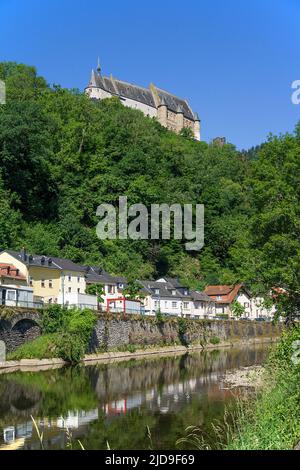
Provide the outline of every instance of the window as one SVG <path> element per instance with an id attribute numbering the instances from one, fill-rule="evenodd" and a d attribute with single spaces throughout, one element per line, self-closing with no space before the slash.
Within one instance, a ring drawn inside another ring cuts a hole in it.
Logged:
<path id="1" fill-rule="evenodd" d="M 29 279 L 29 286 L 32 287 L 33 287 L 33 279 L 31 276 Z"/>
<path id="2" fill-rule="evenodd" d="M 245 302 L 244 305 L 245 308 L 249 308 L 250 304 L 247 302 Z"/>
<path id="3" fill-rule="evenodd" d="M 177 295 L 176 294 L 176 290 L 173 290 L 172 293 L 173 296 Z"/>
<path id="4" fill-rule="evenodd" d="M 172 308 L 176 309 L 177 307 L 177 302 L 172 302 Z"/>
<path id="5" fill-rule="evenodd" d="M 16 299 L 16 291 L 12 290 L 8 290 L 6 296 L 6 300 L 11 301 L 15 301 Z"/>
<path id="6" fill-rule="evenodd" d="M 78 294 L 80 294 L 80 288 L 77 289 Z"/>
<path id="7" fill-rule="evenodd" d="M 71 287 L 69 287 L 68 290 L 69 293 L 73 292 L 72 291 Z"/>
<path id="8" fill-rule="evenodd" d="M 189 307 L 189 302 L 184 302 L 183 305 L 183 307 L 186 311 Z"/>
<path id="9" fill-rule="evenodd" d="M 184 295 L 188 296 L 186 295 L 188 295 L 188 291 L 186 290 L 184 291 Z"/>
<path id="10" fill-rule="evenodd" d="M 159 289 L 155 289 L 155 294 L 158 295 L 160 294 L 160 290 Z"/>
<path id="11" fill-rule="evenodd" d="M 108 287 L 108 292 L 109 294 L 113 294 L 114 292 L 114 286 L 110 285 Z"/>
<path id="12" fill-rule="evenodd" d="M 157 308 L 158 310 L 159 306 L 159 301 L 155 301 L 154 304 L 155 308 Z"/>
<path id="13" fill-rule="evenodd" d="M 41 287 L 44 288 L 45 288 L 45 281 L 43 278 L 41 281 Z"/>
<path id="14" fill-rule="evenodd" d="M 53 288 L 53 281 L 51 280 L 49 280 L 49 288 Z"/>
<path id="15" fill-rule="evenodd" d="M 81 279 L 81 277 L 79 275 L 77 278 L 77 282 L 80 283 Z"/>
<path id="16" fill-rule="evenodd" d="M 68 281 L 71 282 L 72 280 L 72 276 L 70 275 L 68 275 Z"/>
<path id="17" fill-rule="evenodd" d="M 217 301 L 221 301 L 222 300 L 222 296 L 220 295 L 217 296 Z"/>

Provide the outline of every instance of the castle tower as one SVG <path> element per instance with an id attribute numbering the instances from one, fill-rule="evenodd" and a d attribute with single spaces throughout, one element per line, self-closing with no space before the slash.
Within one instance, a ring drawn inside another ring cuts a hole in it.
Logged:
<path id="1" fill-rule="evenodd" d="M 195 119 L 194 124 L 194 136 L 196 140 L 200 141 L 201 139 L 201 121 L 198 115 L 198 113 L 195 113 L 194 116 Z"/>
<path id="2" fill-rule="evenodd" d="M 180 132 L 184 127 L 184 112 L 180 104 L 179 104 L 176 111 L 176 123 L 177 133 L 181 133 Z"/>
<path id="3" fill-rule="evenodd" d="M 167 107 L 166 103 L 163 97 L 162 98 L 160 101 L 160 103 L 157 108 L 157 118 L 161 125 L 165 127 L 167 127 L 168 114 Z"/>

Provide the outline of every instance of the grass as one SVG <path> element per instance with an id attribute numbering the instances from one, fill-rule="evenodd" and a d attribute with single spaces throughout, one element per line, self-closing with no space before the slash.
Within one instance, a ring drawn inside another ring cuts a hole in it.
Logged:
<path id="1" fill-rule="evenodd" d="M 47 359 L 55 357 L 58 357 L 56 353 L 56 342 L 57 334 L 50 334 L 41 336 L 36 339 L 21 346 L 15 351 L 8 354 L 7 359 L 8 360 L 36 359 Z"/>
<path id="2" fill-rule="evenodd" d="M 286 450 L 293 449 L 300 440 L 300 410 L 299 406 L 300 400 L 300 366 L 292 362 L 293 342 L 300 339 L 300 326 L 284 333 L 281 341 L 271 354 L 263 375 L 264 384 L 253 400 L 242 403 L 238 408 L 237 414 L 233 428 L 229 434 L 226 449 L 233 450 Z"/>

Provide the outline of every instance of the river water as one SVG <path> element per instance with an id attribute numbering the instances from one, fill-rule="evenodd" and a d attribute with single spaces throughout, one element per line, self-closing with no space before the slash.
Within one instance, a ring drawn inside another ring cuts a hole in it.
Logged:
<path id="1" fill-rule="evenodd" d="M 85 449 L 104 449 L 121 450 L 141 449 L 168 450 L 194 448 L 187 444 L 176 447 L 176 441 L 185 435 L 185 431 L 188 426 L 196 426 L 201 429 L 200 433 L 211 448 L 219 448 L 220 435 L 216 437 L 211 425 L 223 422 L 225 409 L 233 408 L 239 392 L 227 389 L 222 379 L 226 370 L 263 363 L 268 355 L 268 346 L 257 346 L 248 348 L 219 350 L 182 355 L 97 365 L 72 367 L 38 372 L 18 372 L 0 375 L 0 449 L 12 449 L 35 450 L 41 447 L 30 416 L 33 416 L 40 431 L 44 433 L 44 448 L 49 449 L 65 449 L 72 442 L 73 448 L 78 448 L 80 440 Z"/>

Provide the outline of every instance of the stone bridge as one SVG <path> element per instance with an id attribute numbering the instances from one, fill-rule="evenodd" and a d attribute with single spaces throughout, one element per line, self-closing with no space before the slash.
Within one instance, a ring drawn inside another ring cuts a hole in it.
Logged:
<path id="1" fill-rule="evenodd" d="M 39 313 L 20 309 L 16 310 L 15 314 L 11 313 L 8 315 L 3 314 L 5 311 L 0 308 L 0 340 L 5 342 L 7 352 L 12 352 L 25 343 L 36 338 L 41 335 L 40 321 L 40 317 Z"/>

